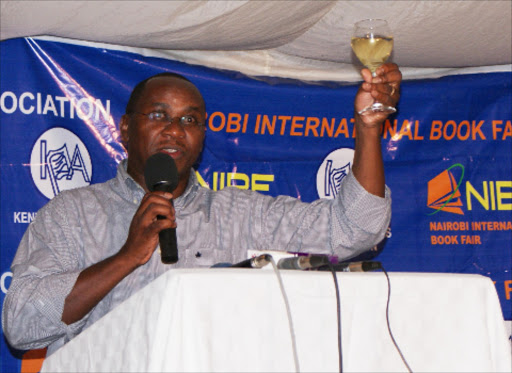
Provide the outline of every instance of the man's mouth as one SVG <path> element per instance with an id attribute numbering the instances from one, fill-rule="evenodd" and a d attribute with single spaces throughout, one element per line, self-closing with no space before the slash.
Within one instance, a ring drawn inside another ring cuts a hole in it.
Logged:
<path id="1" fill-rule="evenodd" d="M 177 158 L 183 153 L 181 149 L 179 148 L 174 147 L 171 147 L 162 149 L 160 151 L 170 155 L 171 157 L 176 158 Z"/>

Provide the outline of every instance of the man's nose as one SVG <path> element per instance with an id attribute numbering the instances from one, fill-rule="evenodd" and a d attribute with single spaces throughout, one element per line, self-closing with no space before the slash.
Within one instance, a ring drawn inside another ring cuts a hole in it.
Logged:
<path id="1" fill-rule="evenodd" d="M 180 118 L 172 118 L 172 120 L 167 123 L 166 124 L 163 131 L 166 134 L 168 134 L 174 137 L 184 137 L 185 135 L 185 131 L 180 122 Z"/>

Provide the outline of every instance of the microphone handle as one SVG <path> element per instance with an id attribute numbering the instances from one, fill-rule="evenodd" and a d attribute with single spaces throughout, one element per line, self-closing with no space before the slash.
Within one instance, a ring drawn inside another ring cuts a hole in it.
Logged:
<path id="1" fill-rule="evenodd" d="M 162 263 L 167 264 L 173 264 L 178 262 L 178 253 L 176 232 L 176 228 L 169 228 L 163 230 L 159 232 L 159 238 L 161 255 L 161 259 Z M 153 185 L 153 191 L 159 191 L 172 192 L 173 190 L 168 182 L 161 182 Z M 165 219 L 164 216 L 157 215 L 157 219 Z M 171 204 L 173 201 L 171 198 Z"/>
<path id="2" fill-rule="evenodd" d="M 381 262 L 375 261 L 361 261 L 359 262 L 355 262 L 341 263 L 333 265 L 334 271 L 339 272 L 337 271 L 346 272 L 367 272 L 377 270 L 382 268 Z M 328 270 L 328 268 L 325 269 Z"/>
<path id="3" fill-rule="evenodd" d="M 300 256 L 280 259 L 278 263 L 278 268 L 283 269 L 293 269 L 300 270 L 309 269 L 313 269 L 329 264 L 329 258 L 325 255 L 312 254 L 307 256 Z"/>
<path id="4" fill-rule="evenodd" d="M 252 257 L 251 259 L 247 259 L 241 262 L 234 264 L 230 265 L 230 267 L 243 268 L 253 268 L 253 262 Z"/>
<path id="5" fill-rule="evenodd" d="M 178 260 L 178 254 L 176 232 L 176 228 L 169 228 L 163 230 L 159 232 L 159 238 L 161 255 L 161 259 L 164 264 L 175 264 Z"/>
<path id="6" fill-rule="evenodd" d="M 271 260 L 271 255 L 267 254 L 262 254 L 262 255 L 248 259 L 245 260 L 241 262 L 231 265 L 231 267 L 240 268 L 261 268 L 268 264 Z"/>

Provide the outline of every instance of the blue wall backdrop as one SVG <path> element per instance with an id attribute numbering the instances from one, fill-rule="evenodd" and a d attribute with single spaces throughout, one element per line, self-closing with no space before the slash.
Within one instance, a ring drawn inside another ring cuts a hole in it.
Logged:
<path id="1" fill-rule="evenodd" d="M 0 254 L 1 303 L 10 284 L 10 265 L 22 235 L 40 207 L 61 190 L 104 181 L 114 176 L 116 165 L 126 155 L 116 130 L 131 90 L 138 81 L 158 72 L 173 71 L 183 74 L 196 84 L 204 94 L 208 113 L 206 145 L 197 171 L 203 185 L 216 190 L 231 185 L 272 195 L 287 194 L 309 201 L 319 198 L 332 198 L 336 191 L 336 176 L 350 170 L 350 153 L 354 147 L 353 124 L 353 100 L 358 86 L 331 83 L 309 84 L 279 79 L 252 79 L 235 74 L 130 53 L 26 38 L 1 42 L 0 156 L 1 184 Z M 403 82 L 399 111 L 384 124 L 382 142 L 387 184 L 392 190 L 393 216 L 386 240 L 371 252 L 388 271 L 474 273 L 490 277 L 495 283 L 505 319 L 511 320 L 512 176 L 512 73 L 488 73 Z M 0 372 L 28 371 L 29 354 L 9 348 L 2 334 Z"/>

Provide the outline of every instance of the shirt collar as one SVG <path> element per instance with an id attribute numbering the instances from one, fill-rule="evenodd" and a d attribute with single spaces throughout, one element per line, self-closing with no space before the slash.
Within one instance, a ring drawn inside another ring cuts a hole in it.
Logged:
<path id="1" fill-rule="evenodd" d="M 197 191 L 200 186 L 195 173 L 195 169 L 191 169 L 188 183 L 186 188 L 182 195 L 174 200 L 174 206 L 176 210 L 180 210 L 196 195 Z"/>
<path id="2" fill-rule="evenodd" d="M 122 195 L 136 204 L 139 204 L 141 200 L 145 193 L 143 188 L 128 174 L 127 169 L 127 159 L 123 159 L 118 165 L 116 178 L 122 191 Z"/>
<path id="3" fill-rule="evenodd" d="M 129 199 L 139 204 L 145 193 L 143 188 L 127 173 L 127 159 L 123 159 L 119 164 L 117 168 L 117 175 L 116 177 L 122 189 L 123 194 Z M 200 185 L 197 180 L 194 169 L 191 170 L 188 184 L 183 194 L 174 200 L 174 205 L 176 209 L 180 209 L 184 207 L 187 202 L 195 195 Z"/>

